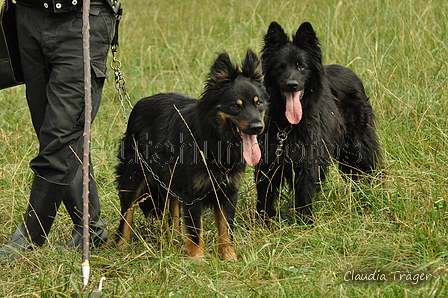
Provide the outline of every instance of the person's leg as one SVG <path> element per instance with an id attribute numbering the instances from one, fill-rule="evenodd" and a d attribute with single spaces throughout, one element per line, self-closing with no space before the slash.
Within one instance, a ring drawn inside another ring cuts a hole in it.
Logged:
<path id="1" fill-rule="evenodd" d="M 82 246 L 83 226 L 83 171 L 81 165 L 74 178 L 71 182 L 63 200 L 67 210 L 74 224 L 72 235 L 72 239 L 67 243 L 67 247 L 78 247 Z M 100 218 L 100 204 L 96 184 L 93 175 L 93 170 L 91 167 L 90 172 L 91 173 L 89 187 L 89 199 L 90 203 L 89 207 L 90 229 L 90 235 L 91 237 L 90 242 L 94 245 L 100 245 L 106 242 L 108 237 L 107 233 L 104 229 L 106 224 L 105 221 Z"/>
<path id="2" fill-rule="evenodd" d="M 14 233 L 10 242 L 0 249 L 0 264 L 9 259 L 14 259 L 19 253 L 37 246 L 41 246 L 44 244 L 53 222 L 62 199 L 67 188 L 67 186 L 52 183 L 37 175 L 35 175 L 33 182 L 28 206 L 24 216 L 23 221 L 18 227 Z"/>

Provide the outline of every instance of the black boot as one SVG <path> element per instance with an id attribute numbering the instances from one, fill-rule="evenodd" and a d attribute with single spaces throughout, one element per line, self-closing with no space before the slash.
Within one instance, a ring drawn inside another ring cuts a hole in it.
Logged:
<path id="1" fill-rule="evenodd" d="M 67 210 L 74 224 L 72 235 L 72 239 L 67 243 L 67 247 L 71 248 L 74 247 L 82 247 L 83 225 L 83 200 L 82 196 L 83 192 L 83 171 L 81 166 L 77 172 L 68 189 L 63 200 Z M 92 179 L 93 174 L 92 167 L 90 167 L 90 172 L 92 175 L 90 178 L 89 189 L 89 197 L 90 203 L 89 207 L 90 223 L 90 241 L 92 245 L 99 246 L 105 243 L 108 238 L 108 233 L 104 230 L 106 223 L 100 217 L 100 204 L 96 184 L 93 178 Z"/>
<path id="2" fill-rule="evenodd" d="M 23 252 L 36 246 L 40 247 L 44 244 L 65 193 L 67 186 L 52 183 L 37 175 L 35 175 L 32 185 L 29 203 L 22 223 L 19 225 L 14 233 L 10 242 L 0 249 L 0 264 L 16 258 Z"/>

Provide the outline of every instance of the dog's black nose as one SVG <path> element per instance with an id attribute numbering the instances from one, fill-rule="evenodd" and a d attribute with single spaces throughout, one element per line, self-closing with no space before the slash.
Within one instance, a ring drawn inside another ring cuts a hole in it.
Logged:
<path id="1" fill-rule="evenodd" d="M 251 131 L 255 134 L 260 134 L 263 130 L 264 127 L 262 123 L 260 122 L 254 122 L 256 123 L 252 123 L 250 126 Z"/>
<path id="2" fill-rule="evenodd" d="M 286 82 L 286 86 L 289 90 L 293 91 L 291 90 L 296 90 L 298 87 L 299 86 L 298 81 L 294 80 L 289 80 Z"/>

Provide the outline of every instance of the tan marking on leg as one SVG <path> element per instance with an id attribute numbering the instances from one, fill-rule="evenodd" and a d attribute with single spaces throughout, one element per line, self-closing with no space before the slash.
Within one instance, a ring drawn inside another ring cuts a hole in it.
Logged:
<path id="1" fill-rule="evenodd" d="M 205 251 L 204 253 L 205 247 L 204 242 L 202 236 L 201 234 L 201 236 L 199 245 L 197 245 L 191 240 L 189 235 L 186 236 L 185 245 L 185 249 L 191 258 L 196 258 L 198 259 L 205 258 Z"/>
<path id="2" fill-rule="evenodd" d="M 130 207 L 125 213 L 124 216 L 124 221 L 125 221 L 122 232 L 122 236 L 117 242 L 117 247 L 122 248 L 126 247 L 131 238 L 132 226 L 134 221 L 134 217 L 135 209 L 138 205 L 139 198 L 145 189 L 145 185 L 146 185 L 144 181 L 142 181 L 142 182 L 137 189 L 134 196 L 132 205 Z M 146 201 L 147 198 L 142 199 Z"/>
<path id="3" fill-rule="evenodd" d="M 117 243 L 118 248 L 123 248 L 128 245 L 129 240 L 130 242 L 131 232 L 131 227 L 133 223 L 134 219 L 134 217 L 135 207 L 130 207 L 126 212 L 124 220 L 125 221 L 122 232 L 122 236 Z"/>
<path id="4" fill-rule="evenodd" d="M 199 236 L 199 245 L 198 245 L 192 240 L 190 236 L 187 232 L 187 227 L 185 224 L 185 243 L 184 247 L 187 252 L 191 258 L 197 258 L 198 260 L 202 258 L 205 258 L 205 246 L 203 238 L 203 229 L 201 228 L 201 232 Z M 202 228 L 202 216 L 201 218 L 201 226 Z"/>
<path id="5" fill-rule="evenodd" d="M 170 211 L 170 217 L 172 230 L 180 233 L 180 204 L 178 200 L 179 199 L 171 198 L 170 201 L 170 207 L 169 205 Z"/>
<path id="6" fill-rule="evenodd" d="M 233 261 L 237 260 L 235 249 L 231 237 L 230 232 L 230 228 L 227 221 L 223 211 L 219 206 L 215 208 L 215 223 L 217 227 L 218 231 L 218 249 L 221 256 L 222 260 L 229 261 Z"/>

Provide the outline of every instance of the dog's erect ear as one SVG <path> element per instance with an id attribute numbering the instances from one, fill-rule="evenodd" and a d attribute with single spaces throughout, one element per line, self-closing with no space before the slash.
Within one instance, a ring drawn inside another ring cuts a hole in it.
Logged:
<path id="1" fill-rule="evenodd" d="M 242 69 L 243 75 L 253 80 L 257 81 L 262 82 L 263 78 L 262 70 L 261 65 L 260 59 L 258 57 L 251 49 L 247 49 L 246 55 L 243 61 L 242 62 Z"/>
<path id="2" fill-rule="evenodd" d="M 234 65 L 231 61 L 229 56 L 227 52 L 222 52 L 224 53 L 220 53 L 212 65 L 210 71 L 206 85 L 206 89 L 212 89 L 218 87 L 218 88 L 234 80 L 238 75 L 238 67 Z"/>
<path id="3" fill-rule="evenodd" d="M 300 26 L 296 32 L 293 39 L 293 43 L 297 46 L 301 48 L 307 48 L 319 46 L 319 42 L 315 32 L 311 24 L 307 22 L 303 22 Z"/>
<path id="4" fill-rule="evenodd" d="M 320 63 L 322 59 L 322 53 L 320 47 L 320 43 L 315 31 L 310 23 L 306 22 L 301 24 L 293 38 L 293 44 L 300 48 L 305 50 L 312 54 L 313 57 Z"/>
<path id="5" fill-rule="evenodd" d="M 264 48 L 284 46 L 285 44 L 289 42 L 289 38 L 281 26 L 276 22 L 272 22 L 270 25 L 266 34 L 264 37 Z"/>

